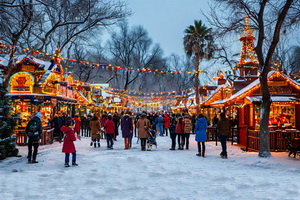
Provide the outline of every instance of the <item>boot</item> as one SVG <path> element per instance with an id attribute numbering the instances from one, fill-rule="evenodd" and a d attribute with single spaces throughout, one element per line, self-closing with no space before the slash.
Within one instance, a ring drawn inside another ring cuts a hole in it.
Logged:
<path id="1" fill-rule="evenodd" d="M 64 166 L 66 167 L 70 167 L 69 163 L 65 163 Z"/>
<path id="2" fill-rule="evenodd" d="M 129 150 L 131 148 L 130 139 L 130 138 L 127 139 L 127 144 Z"/>
<path id="3" fill-rule="evenodd" d="M 73 161 L 72 166 L 78 166 L 78 165 L 75 161 L 74 163 Z"/>
<path id="4" fill-rule="evenodd" d="M 205 157 L 205 152 L 202 152 L 201 156 L 204 157 Z"/>
<path id="5" fill-rule="evenodd" d="M 100 146 L 100 142 L 98 142 L 98 148 L 100 148 L 101 144 Z"/>
<path id="6" fill-rule="evenodd" d="M 96 148 L 96 142 L 94 142 L 94 148 Z"/>
<path id="7" fill-rule="evenodd" d="M 124 142 L 125 148 L 123 149 L 129 149 L 129 143 L 128 138 L 124 138 Z"/>

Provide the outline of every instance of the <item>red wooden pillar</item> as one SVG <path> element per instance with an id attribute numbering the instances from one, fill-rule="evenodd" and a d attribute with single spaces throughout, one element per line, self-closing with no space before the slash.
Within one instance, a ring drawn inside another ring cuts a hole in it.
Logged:
<path id="1" fill-rule="evenodd" d="M 244 107 L 240 107 L 238 111 L 239 112 L 238 117 L 238 125 L 239 131 L 238 129 L 239 133 L 238 133 L 239 135 L 239 144 L 245 146 L 246 146 L 246 127 L 247 127 L 245 123 L 246 123 L 245 120 L 245 110 L 246 106 L 242 106 Z"/>

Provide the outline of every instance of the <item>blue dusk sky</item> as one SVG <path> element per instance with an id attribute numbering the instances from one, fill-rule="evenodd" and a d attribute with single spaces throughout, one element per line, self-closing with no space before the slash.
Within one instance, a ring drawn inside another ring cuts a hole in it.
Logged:
<path id="1" fill-rule="evenodd" d="M 171 53 L 175 53 L 179 55 L 184 55 L 183 44 L 184 31 L 188 26 L 193 24 L 195 20 L 202 20 L 209 28 L 209 25 L 206 21 L 204 16 L 201 14 L 201 10 L 205 12 L 209 9 L 208 2 L 210 0 L 127 0 L 129 9 L 132 9 L 133 15 L 129 19 L 129 26 L 141 25 L 148 31 L 149 37 L 153 39 L 153 43 L 158 43 L 164 51 L 164 55 L 168 57 Z"/>

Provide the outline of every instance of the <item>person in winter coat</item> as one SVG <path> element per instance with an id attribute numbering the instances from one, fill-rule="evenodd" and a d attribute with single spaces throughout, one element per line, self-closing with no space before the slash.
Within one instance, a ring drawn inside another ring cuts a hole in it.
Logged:
<path id="1" fill-rule="evenodd" d="M 88 115 L 85 121 L 85 131 L 86 135 L 84 136 L 89 137 L 91 137 L 91 131 L 90 122 L 92 118 L 92 116 L 90 115 Z"/>
<path id="2" fill-rule="evenodd" d="M 39 144 L 39 140 L 43 131 L 42 126 L 41 120 L 42 114 L 39 112 L 37 112 L 35 116 L 29 121 L 26 127 L 25 132 L 27 135 L 29 139 L 28 140 L 28 154 L 27 159 L 28 157 L 28 163 L 38 163 L 38 161 L 36 159 L 38 151 Z M 34 150 L 33 151 L 33 155 L 32 152 L 32 146 Z"/>
<path id="3" fill-rule="evenodd" d="M 132 138 L 133 128 L 133 124 L 132 119 L 129 115 L 129 113 L 126 113 L 121 120 L 121 124 L 122 136 L 124 138 L 124 142 L 125 148 L 123 149 L 130 149 L 131 147 L 130 139 Z"/>
<path id="4" fill-rule="evenodd" d="M 62 123 L 61 117 L 60 119 L 58 112 L 52 120 L 51 123 L 52 128 L 54 128 L 53 134 L 54 138 L 58 138 L 59 142 L 63 141 L 62 140 L 62 137 L 61 130 L 60 130 L 63 124 Z"/>
<path id="5" fill-rule="evenodd" d="M 80 120 L 78 115 L 75 115 L 73 120 L 75 121 L 74 131 L 79 137 L 80 135 L 81 121 L 82 120 Z"/>
<path id="6" fill-rule="evenodd" d="M 175 114 L 172 114 L 172 118 L 170 119 L 170 123 L 169 127 L 170 137 L 172 142 L 171 147 L 169 150 L 175 150 L 176 144 L 176 138 L 177 134 L 175 133 L 176 123 L 177 125 L 176 116 Z"/>
<path id="7" fill-rule="evenodd" d="M 168 113 L 166 113 L 163 115 L 164 121 L 164 131 L 166 135 L 167 137 L 168 135 L 168 131 L 170 124 L 170 118 Z"/>
<path id="8" fill-rule="evenodd" d="M 118 137 L 119 133 L 118 129 L 120 125 L 120 118 L 118 113 L 116 111 L 113 115 L 113 121 L 115 125 L 115 129 L 113 137 L 114 142 L 115 141 L 117 140 L 117 135 Z"/>
<path id="9" fill-rule="evenodd" d="M 164 122 L 164 117 L 163 119 L 162 115 L 160 115 L 155 119 L 155 123 L 159 132 L 159 133 L 160 136 L 164 136 L 164 128 L 163 130 Z"/>
<path id="10" fill-rule="evenodd" d="M 100 133 L 101 125 L 100 121 L 99 121 L 97 116 L 94 116 L 91 120 L 89 125 L 91 130 L 91 147 L 94 143 L 94 148 L 96 148 L 96 146 L 98 143 L 98 149 L 101 145 L 100 144 Z M 97 142 L 97 144 L 95 143 Z"/>
<path id="11" fill-rule="evenodd" d="M 184 132 L 184 122 L 181 114 L 178 113 L 176 114 L 177 122 L 175 129 L 175 132 L 178 136 L 178 150 L 183 150 L 182 141 L 184 140 L 182 139 Z"/>
<path id="12" fill-rule="evenodd" d="M 193 114 L 191 118 L 192 122 L 192 134 L 195 134 L 195 130 L 196 118 L 196 114 Z"/>
<path id="13" fill-rule="evenodd" d="M 146 114 L 145 113 L 141 113 L 140 116 L 139 120 L 138 120 L 136 125 L 138 130 L 138 136 L 141 142 L 141 149 L 142 151 L 146 151 L 146 140 L 148 136 L 149 138 L 149 135 L 148 130 L 149 130 L 151 126 L 150 121 L 146 118 Z"/>
<path id="14" fill-rule="evenodd" d="M 61 122 L 62 120 L 62 125 L 64 126 L 66 122 L 67 114 L 68 113 L 63 112 L 61 116 L 60 115 Z"/>
<path id="15" fill-rule="evenodd" d="M 137 113 L 136 112 L 134 119 L 134 128 L 135 126 L 134 134 L 136 138 L 137 136 L 137 125 L 136 127 L 137 122 L 140 117 L 141 116 Z"/>
<path id="16" fill-rule="evenodd" d="M 218 135 L 222 148 L 222 152 L 220 154 L 221 158 L 223 158 L 227 159 L 227 149 L 226 145 L 227 137 L 228 137 L 230 132 L 231 126 L 230 120 L 226 118 L 225 113 L 221 113 L 220 116 L 220 120 L 218 122 L 217 127 L 218 131 Z"/>
<path id="17" fill-rule="evenodd" d="M 73 124 L 72 121 L 68 120 L 67 122 L 66 120 L 66 125 L 61 128 L 61 130 L 64 134 L 65 135 L 62 150 L 62 152 L 65 153 L 65 167 L 70 167 L 69 162 L 69 158 L 71 152 L 72 154 L 72 165 L 74 166 L 78 166 L 78 164 L 76 162 L 76 151 L 74 143 L 75 140 L 76 142 L 76 139 L 73 128 L 72 127 Z"/>
<path id="18" fill-rule="evenodd" d="M 86 132 L 86 120 L 87 118 L 85 113 L 84 115 L 80 117 L 81 123 L 81 136 L 83 136 L 87 137 Z"/>
<path id="19" fill-rule="evenodd" d="M 199 114 L 196 123 L 195 128 L 195 132 L 196 136 L 195 137 L 195 141 L 197 142 L 198 148 L 198 154 L 195 155 L 199 156 L 205 157 L 205 149 L 206 135 L 207 125 L 207 121 L 204 115 L 203 114 Z M 201 142 L 202 144 L 202 151 L 201 148 Z"/>
<path id="20" fill-rule="evenodd" d="M 186 114 L 184 117 L 183 121 L 184 123 L 184 134 L 182 136 L 182 147 L 183 149 L 185 144 L 186 146 L 187 151 L 189 148 L 189 142 L 190 134 L 191 132 L 193 127 L 192 122 L 190 115 Z"/>
<path id="21" fill-rule="evenodd" d="M 216 113 L 212 120 L 212 123 L 213 127 L 216 127 L 218 123 L 219 120 Z"/>
<path id="22" fill-rule="evenodd" d="M 105 112 L 101 115 L 100 119 L 101 127 L 105 127 L 104 126 L 107 120 L 107 115 L 108 117 L 107 112 Z M 105 138 L 105 136 L 104 132 L 101 131 L 100 134 L 100 138 L 103 139 Z"/>
<path id="23" fill-rule="evenodd" d="M 112 116 L 110 115 L 108 115 L 107 119 L 104 125 L 106 135 L 107 143 L 107 148 L 109 149 L 113 149 L 113 137 L 115 129 L 115 125 L 113 121 L 112 120 Z"/>

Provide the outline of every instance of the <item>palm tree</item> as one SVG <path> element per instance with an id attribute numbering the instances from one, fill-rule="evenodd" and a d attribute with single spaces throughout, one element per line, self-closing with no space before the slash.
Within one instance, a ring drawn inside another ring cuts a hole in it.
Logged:
<path id="1" fill-rule="evenodd" d="M 211 28 L 207 28 L 202 22 L 201 20 L 197 21 L 198 20 L 195 20 L 193 25 L 188 26 L 185 30 L 185 34 L 183 43 L 186 54 L 190 57 L 194 56 L 193 57 L 195 66 L 195 74 L 194 76 L 195 80 L 195 84 L 196 106 L 196 113 L 198 116 L 199 110 L 199 66 L 200 62 L 204 59 L 210 59 L 212 56 L 214 49 L 213 36 L 212 38 Z"/>

